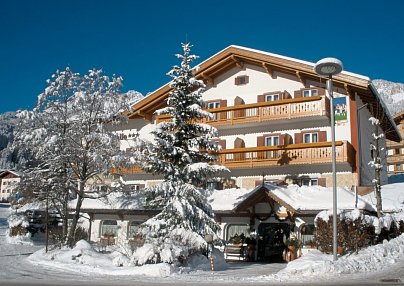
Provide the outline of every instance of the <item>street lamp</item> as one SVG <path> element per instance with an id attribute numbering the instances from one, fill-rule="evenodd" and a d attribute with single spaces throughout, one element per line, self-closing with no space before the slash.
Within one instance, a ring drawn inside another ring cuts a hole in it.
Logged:
<path id="1" fill-rule="evenodd" d="M 335 131 L 334 100 L 333 95 L 332 76 L 340 73 L 343 69 L 343 65 L 341 61 L 337 59 L 333 58 L 325 58 L 318 61 L 314 66 L 314 70 L 318 75 L 323 76 L 329 76 L 326 85 L 327 89 L 330 99 L 330 108 L 331 124 L 332 146 L 332 170 L 333 192 L 333 258 L 335 262 L 337 259 L 337 199 L 336 176 L 336 164 L 335 135 Z"/>

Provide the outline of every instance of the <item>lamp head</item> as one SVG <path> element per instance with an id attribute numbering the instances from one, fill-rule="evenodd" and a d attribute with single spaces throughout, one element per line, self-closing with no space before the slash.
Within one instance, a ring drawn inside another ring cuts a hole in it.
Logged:
<path id="1" fill-rule="evenodd" d="M 341 61 L 335 58 L 325 58 L 320 60 L 316 63 L 314 67 L 314 71 L 319 75 L 324 76 L 332 76 L 340 73 L 343 69 L 343 65 Z"/>

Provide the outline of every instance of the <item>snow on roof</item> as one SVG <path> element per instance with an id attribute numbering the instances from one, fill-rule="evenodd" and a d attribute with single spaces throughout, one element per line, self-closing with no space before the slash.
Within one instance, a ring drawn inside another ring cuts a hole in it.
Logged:
<path id="1" fill-rule="evenodd" d="M 319 186 L 306 186 L 290 185 L 286 187 L 281 187 L 271 190 L 274 194 L 297 210 L 321 210 L 333 208 L 333 189 Z M 344 188 L 338 187 L 337 190 L 337 207 L 343 209 L 354 209 L 356 200 L 354 193 Z M 357 208 L 362 209 L 372 210 L 370 204 L 358 197 Z"/>
<path id="2" fill-rule="evenodd" d="M 333 193 L 332 188 L 327 188 L 319 186 L 313 186 L 309 187 L 305 186 L 300 187 L 297 185 L 290 185 L 286 187 L 270 185 L 265 185 L 273 194 L 292 207 L 297 210 L 309 210 L 318 211 L 332 208 L 332 203 Z M 259 186 L 253 190 L 239 189 L 231 189 L 216 191 L 214 191 L 210 197 L 210 202 L 214 211 L 229 211 L 234 209 L 239 204 L 247 198 L 255 193 L 261 186 Z M 337 188 L 338 202 L 338 208 L 345 209 L 355 209 L 355 194 L 344 188 Z M 360 198 L 358 198 L 357 208 L 362 209 L 373 210 L 373 207 L 366 201 Z"/>
<path id="3" fill-rule="evenodd" d="M 92 199 L 88 198 L 84 199 L 82 205 L 82 209 L 101 209 L 122 210 L 143 210 L 145 203 L 145 197 L 144 193 L 139 192 L 134 194 L 129 195 L 117 192 L 113 192 L 106 196 L 98 199 Z M 75 206 L 77 201 L 74 200 L 70 202 L 70 206 L 73 207 Z"/>
<path id="4" fill-rule="evenodd" d="M 253 190 L 249 189 L 239 188 L 231 188 L 233 189 L 214 190 L 208 198 L 209 203 L 210 203 L 214 211 L 228 211 L 232 210 L 240 203 L 246 199 Z"/>
<path id="5" fill-rule="evenodd" d="M 305 211 L 318 211 L 331 209 L 333 206 L 333 189 L 319 186 L 301 186 L 295 185 L 283 186 L 265 185 L 272 194 L 273 194 L 296 210 Z M 84 199 L 82 209 L 114 209 L 119 210 L 123 209 L 132 210 L 143 210 L 145 205 L 145 194 L 140 192 L 132 195 L 128 195 L 120 193 L 112 193 L 103 198 L 97 199 Z M 261 186 L 254 189 L 235 188 L 222 190 L 214 190 L 208 194 L 208 201 L 211 205 L 213 210 L 217 212 L 224 211 L 232 211 L 241 203 L 256 192 Z M 337 187 L 337 205 L 339 209 L 353 209 L 357 208 L 362 210 L 375 211 L 376 200 L 374 193 L 363 196 L 358 196 L 357 200 L 355 194 L 346 188 Z M 398 183 L 382 186 L 382 196 L 383 210 L 387 212 L 398 212 L 404 210 L 404 183 Z M 71 205 L 75 204 L 74 200 Z"/>
<path id="6" fill-rule="evenodd" d="M 392 184 L 383 185 L 381 189 L 382 203 L 382 207 L 383 211 L 388 212 L 397 212 L 404 211 L 404 183 L 396 183 Z M 376 199 L 375 192 L 372 192 L 364 196 L 361 197 L 367 201 L 374 206 L 376 205 Z M 375 206 L 373 210 L 376 210 Z"/>
<path id="7" fill-rule="evenodd" d="M 20 177 L 24 174 L 23 173 L 18 171 L 12 170 L 3 170 L 0 172 L 0 176 L 2 176 L 6 174 L 6 173 L 10 173 L 15 175 L 16 176 Z"/>

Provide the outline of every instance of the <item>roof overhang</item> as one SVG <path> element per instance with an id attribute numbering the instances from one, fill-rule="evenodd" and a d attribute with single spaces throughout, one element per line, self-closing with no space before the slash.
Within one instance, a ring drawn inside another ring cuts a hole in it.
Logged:
<path id="1" fill-rule="evenodd" d="M 272 78 L 275 71 L 296 76 L 301 83 L 305 86 L 308 80 L 321 83 L 326 81 L 326 78 L 321 77 L 314 72 L 315 63 L 300 60 L 266 52 L 248 48 L 232 45 L 219 52 L 206 60 L 194 68 L 194 74 L 197 79 L 202 80 L 208 85 L 214 83 L 214 78 L 234 67 L 242 68 L 246 64 L 250 64 L 262 67 L 269 74 Z M 387 130 L 386 135 L 387 139 L 400 142 L 401 138 L 396 126 L 373 84 L 368 77 L 345 71 L 333 77 L 333 86 L 344 89 L 351 98 L 356 94 L 360 97 L 362 101 L 374 107 L 372 112 L 374 117 L 381 119 L 383 130 Z M 128 113 L 128 118 L 144 118 L 151 121 L 153 115 L 156 110 L 166 106 L 166 102 L 168 95 L 171 90 L 170 83 L 168 83 L 137 102 L 133 107 L 133 112 Z M 383 110 L 382 114 L 377 114 L 375 110 Z"/>

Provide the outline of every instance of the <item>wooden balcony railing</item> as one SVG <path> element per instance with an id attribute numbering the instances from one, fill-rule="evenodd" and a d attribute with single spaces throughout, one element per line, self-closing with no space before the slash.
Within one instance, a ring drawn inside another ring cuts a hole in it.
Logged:
<path id="1" fill-rule="evenodd" d="M 295 98 L 276 101 L 256 103 L 211 109 L 207 110 L 213 114 L 213 119 L 202 121 L 213 126 L 227 125 L 231 125 L 243 123 L 268 121 L 275 120 L 280 120 L 313 116 L 321 116 L 329 114 L 329 99 L 323 96 L 313 96 L 315 97 L 299 98 Z M 170 117 L 167 115 L 161 115 L 156 118 L 157 123 L 169 121 Z"/>
<path id="2" fill-rule="evenodd" d="M 297 144 L 292 144 L 285 146 L 270 146 L 230 149 L 220 150 L 218 163 L 229 168 L 248 168 L 293 165 L 301 165 L 327 163 L 331 163 L 332 157 L 332 142 L 321 142 L 317 143 Z M 346 141 L 336 141 L 336 162 L 347 163 L 355 167 L 355 151 L 350 143 Z M 117 174 L 140 173 L 144 171 L 139 167 L 136 166 L 131 168 L 126 168 L 114 169 L 113 173 Z"/>
<path id="3" fill-rule="evenodd" d="M 111 173 L 116 175 L 123 174 L 140 173 L 144 172 L 139 166 L 135 165 L 134 166 L 128 167 L 112 168 Z"/>
<path id="4" fill-rule="evenodd" d="M 331 142 L 322 142 L 318 143 L 298 144 L 293 144 L 285 146 L 257 147 L 249 148 L 227 149 L 221 151 L 219 157 L 220 164 L 229 168 L 248 168 L 273 166 L 292 165 L 317 164 L 320 163 L 331 163 L 332 157 L 332 151 Z M 336 141 L 336 162 L 347 162 L 354 166 L 355 162 L 355 152 L 351 144 L 346 141 Z"/>
<path id="5" fill-rule="evenodd" d="M 404 155 L 402 154 L 398 154 L 394 155 L 389 155 L 387 158 L 387 162 L 391 164 L 397 163 L 401 163 L 404 162 Z"/>

